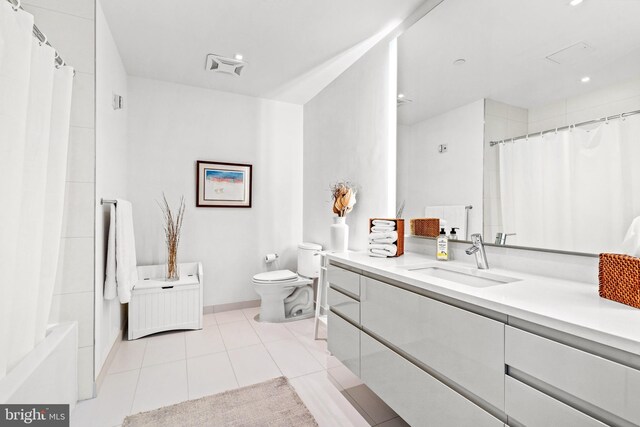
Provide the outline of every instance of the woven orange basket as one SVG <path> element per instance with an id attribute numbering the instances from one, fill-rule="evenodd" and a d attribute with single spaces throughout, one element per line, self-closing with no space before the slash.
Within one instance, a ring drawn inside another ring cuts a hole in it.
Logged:
<path id="1" fill-rule="evenodd" d="M 422 236 L 429 237 L 438 237 L 440 229 L 440 220 L 437 218 L 414 218 L 410 220 L 410 231 L 412 235 Z"/>
<path id="2" fill-rule="evenodd" d="M 625 304 L 636 308 L 640 308 L 640 258 L 619 254 L 603 253 L 599 255 L 599 295 L 604 298 Z"/>

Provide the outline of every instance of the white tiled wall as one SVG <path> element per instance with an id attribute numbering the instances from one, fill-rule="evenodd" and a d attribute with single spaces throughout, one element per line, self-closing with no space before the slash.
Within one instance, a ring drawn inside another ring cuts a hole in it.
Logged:
<path id="1" fill-rule="evenodd" d="M 95 73 L 95 0 L 22 0 L 23 7 L 35 16 L 35 23 L 69 65 L 73 66 L 76 71 L 74 79 L 63 231 L 62 236 L 60 258 L 50 317 L 51 322 L 74 320 L 79 324 L 79 348 L 78 359 L 79 399 L 85 399 L 93 396 L 94 302 L 94 214 L 95 192 L 95 131 L 94 127 Z"/>
<path id="2" fill-rule="evenodd" d="M 601 118 L 605 116 L 609 116 L 640 109 L 640 77 L 634 79 L 596 90 L 580 96 L 570 98 L 544 106 L 529 109 L 529 126 L 528 133 L 534 133 L 568 125 Z"/>

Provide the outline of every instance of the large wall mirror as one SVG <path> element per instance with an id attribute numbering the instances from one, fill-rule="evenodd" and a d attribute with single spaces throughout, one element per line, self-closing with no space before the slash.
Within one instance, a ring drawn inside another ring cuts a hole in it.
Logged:
<path id="1" fill-rule="evenodd" d="M 604 252 L 633 253 L 627 235 L 633 223 L 640 230 L 640 192 L 640 0 L 445 0 L 398 39 L 398 202 L 406 201 L 404 218 L 424 217 L 443 210 L 449 224 L 463 227 L 460 239 L 481 231 L 487 243 L 592 254 Z M 463 220 L 458 218 L 463 206 L 471 206 Z"/>

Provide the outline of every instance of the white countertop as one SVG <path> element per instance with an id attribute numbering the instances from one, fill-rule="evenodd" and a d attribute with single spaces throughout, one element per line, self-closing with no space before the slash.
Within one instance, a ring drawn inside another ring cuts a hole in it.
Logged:
<path id="1" fill-rule="evenodd" d="M 397 258 L 376 258 L 368 256 L 366 252 L 348 252 L 346 253 L 327 253 L 328 258 L 339 263 L 405 283 L 412 286 L 430 291 L 481 307 L 594 341 L 636 354 L 640 354 L 640 310 L 599 297 L 597 285 L 533 275 L 501 269 L 489 269 L 491 273 L 501 274 L 522 280 L 516 282 L 481 288 L 472 287 L 433 277 L 427 277 L 417 272 L 407 270 L 408 266 L 423 264 L 434 261 L 433 257 L 409 252 Z M 469 265 L 454 261 L 447 261 L 445 265 L 470 267 Z"/>

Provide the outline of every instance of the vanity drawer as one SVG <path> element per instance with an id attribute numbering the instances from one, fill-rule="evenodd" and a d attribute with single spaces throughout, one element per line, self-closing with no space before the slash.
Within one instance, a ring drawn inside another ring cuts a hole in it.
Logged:
<path id="1" fill-rule="evenodd" d="M 329 351 L 341 362 L 356 375 L 360 377 L 360 329 L 343 319 L 338 315 L 331 311 L 328 314 L 327 338 Z"/>
<path id="2" fill-rule="evenodd" d="M 362 350 L 361 379 L 400 416 L 412 426 L 445 426 L 502 427 L 503 423 L 482 409 L 451 389 L 373 338 L 363 332 L 361 338 Z"/>
<path id="3" fill-rule="evenodd" d="M 334 289 L 329 288 L 328 293 L 328 303 L 331 309 L 347 318 L 355 323 L 360 324 L 360 302 Z"/>
<path id="4" fill-rule="evenodd" d="M 367 277 L 363 277 L 361 301 L 361 322 L 364 330 L 377 336 L 433 369 L 500 410 L 504 410 L 504 324 L 500 322 L 466 311 Z"/>
<path id="5" fill-rule="evenodd" d="M 351 271 L 347 270 L 331 265 L 327 266 L 327 276 L 330 287 L 337 288 L 358 298 L 360 295 L 360 275 Z"/>
<path id="6" fill-rule="evenodd" d="M 586 402 L 637 425 L 640 423 L 640 371 L 554 341 L 508 326 L 506 330 L 506 342 L 505 363 L 512 367 Z"/>
<path id="7" fill-rule="evenodd" d="M 579 411 L 564 404 L 513 378 L 507 376 L 505 381 L 506 389 L 506 412 L 510 418 L 528 427 L 603 427 L 607 425 L 600 422 Z"/>

